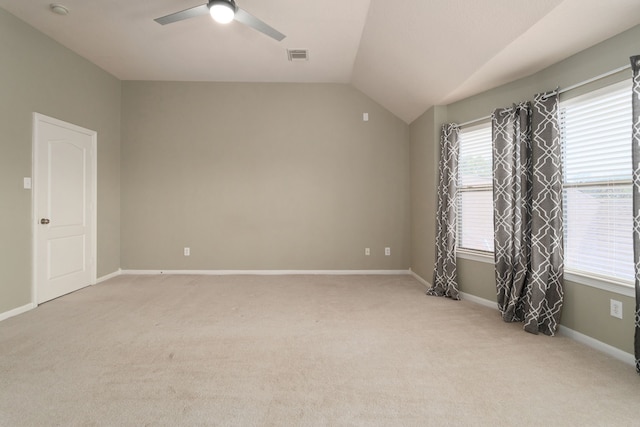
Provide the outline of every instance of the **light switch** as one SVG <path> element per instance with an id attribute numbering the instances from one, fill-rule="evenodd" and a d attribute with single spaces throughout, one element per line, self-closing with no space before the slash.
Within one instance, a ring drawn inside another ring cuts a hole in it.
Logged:
<path id="1" fill-rule="evenodd" d="M 363 113 L 363 121 L 367 122 L 369 120 L 369 116 L 368 113 Z"/>
<path id="2" fill-rule="evenodd" d="M 23 185 L 24 189 L 31 189 L 32 187 L 32 182 L 31 177 L 24 177 L 23 180 Z"/>

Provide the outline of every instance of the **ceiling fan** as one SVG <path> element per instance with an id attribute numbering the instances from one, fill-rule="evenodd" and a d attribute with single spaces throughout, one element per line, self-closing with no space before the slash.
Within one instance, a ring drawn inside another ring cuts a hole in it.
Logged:
<path id="1" fill-rule="evenodd" d="M 278 41 L 283 40 L 286 36 L 267 24 L 236 5 L 235 0 L 209 0 L 207 4 L 197 6 L 187 9 L 155 19 L 159 24 L 164 25 L 191 18 L 203 15 L 210 14 L 214 20 L 220 23 L 228 23 L 235 20 L 244 24 Z"/>

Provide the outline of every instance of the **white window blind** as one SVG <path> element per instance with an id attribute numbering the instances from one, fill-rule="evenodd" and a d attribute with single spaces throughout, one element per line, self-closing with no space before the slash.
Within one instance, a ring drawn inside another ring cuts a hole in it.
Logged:
<path id="1" fill-rule="evenodd" d="M 490 122 L 460 130 L 459 141 L 460 146 L 458 172 L 458 248 L 493 252 L 493 212 L 491 128 Z"/>
<path id="2" fill-rule="evenodd" d="M 561 134 L 563 146 L 564 180 L 563 192 L 565 265 L 566 270 L 597 277 L 602 277 L 630 283 L 634 276 L 633 260 L 631 160 L 631 94 L 630 83 L 608 87 L 562 103 L 560 111 Z"/>

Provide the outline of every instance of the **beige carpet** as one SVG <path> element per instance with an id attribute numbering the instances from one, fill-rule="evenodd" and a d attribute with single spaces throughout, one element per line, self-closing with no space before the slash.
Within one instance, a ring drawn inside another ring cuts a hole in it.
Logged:
<path id="1" fill-rule="evenodd" d="M 409 276 L 122 276 L 58 299 L 22 315 L 0 322 L 0 425 L 208 425 L 231 426 L 421 426 L 425 425 L 550 426 L 640 426 L 640 380 L 632 367 L 564 337 L 533 336 L 522 331 L 520 324 L 504 324 L 496 311 L 475 304 L 425 296 L 423 286 Z"/>

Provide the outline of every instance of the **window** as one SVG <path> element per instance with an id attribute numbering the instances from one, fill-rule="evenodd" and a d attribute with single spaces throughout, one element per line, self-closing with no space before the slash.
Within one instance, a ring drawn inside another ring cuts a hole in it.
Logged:
<path id="1" fill-rule="evenodd" d="M 624 82 L 560 103 L 561 134 L 563 147 L 564 184 L 563 189 L 565 266 L 567 271 L 589 276 L 631 283 L 634 277 L 633 252 L 631 134 L 632 120 L 630 82 Z"/>
<path id="2" fill-rule="evenodd" d="M 560 103 L 560 122 L 563 156 L 563 196 L 565 269 L 567 273 L 581 276 L 584 283 L 613 282 L 632 285 L 634 279 L 632 197 L 631 132 L 632 122 L 631 83 L 626 81 Z M 461 129 L 460 138 L 458 205 L 458 248 L 464 253 L 478 251 L 493 253 L 492 147 L 491 123 L 484 124 Z"/>
<path id="3" fill-rule="evenodd" d="M 491 126 L 490 122 L 460 130 L 459 139 L 458 191 L 458 248 L 472 250 L 493 252 L 493 203 L 492 180 L 492 149 Z"/>

